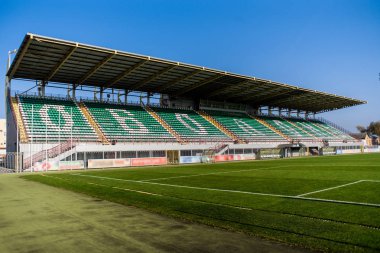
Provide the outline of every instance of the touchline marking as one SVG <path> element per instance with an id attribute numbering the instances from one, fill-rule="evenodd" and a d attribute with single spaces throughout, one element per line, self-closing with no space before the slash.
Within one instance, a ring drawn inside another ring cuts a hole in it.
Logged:
<path id="1" fill-rule="evenodd" d="M 380 183 L 380 180 L 361 180 L 364 181 L 371 182 Z"/>
<path id="2" fill-rule="evenodd" d="M 339 188 L 344 187 L 355 184 L 362 182 L 364 181 L 362 180 L 358 180 L 360 181 L 357 181 L 349 183 L 336 186 L 323 189 L 315 191 L 302 194 L 296 196 L 299 197 L 300 197 L 316 193 L 327 191 L 334 189 L 335 189 Z"/>
<path id="3" fill-rule="evenodd" d="M 109 186 L 101 184 L 94 183 L 88 182 L 88 184 L 93 185 L 105 187 L 110 188 L 121 190 L 135 192 L 148 195 L 162 196 L 164 195 L 148 192 L 142 191 L 129 189 L 127 188 L 122 188 L 113 186 Z"/>
<path id="4" fill-rule="evenodd" d="M 378 227 L 374 227 L 366 225 L 354 223 L 349 223 L 342 221 L 333 220 L 320 218 L 316 217 L 306 216 L 301 216 L 296 214 L 288 213 L 278 213 L 285 216 L 299 217 L 307 219 L 316 220 L 318 220 L 324 222 L 343 224 L 352 225 L 363 227 L 368 229 L 379 230 L 380 230 L 380 228 Z M 244 207 L 225 204 L 211 202 L 199 200 L 189 199 L 185 199 L 185 200 L 193 202 L 202 203 L 211 205 L 224 207 L 236 209 L 240 210 L 253 211 L 266 212 L 266 210 L 259 210 L 248 207 Z M 135 192 L 145 194 L 178 199 L 184 199 L 177 197 L 168 195 L 164 195 L 155 193 L 140 191 L 124 188 L 116 187 L 100 184 L 88 182 L 88 184 L 93 185 L 109 188 Z"/>
<path id="5" fill-rule="evenodd" d="M 341 185 L 340 185 L 333 187 L 323 189 L 315 191 L 302 194 L 296 196 L 299 197 L 300 197 L 313 194 L 316 193 L 327 191 L 339 188 L 344 187 L 355 184 L 365 182 L 371 182 L 380 183 L 380 180 L 360 180 L 353 182 Z"/>
<path id="6" fill-rule="evenodd" d="M 201 176 L 214 175 L 225 174 L 241 172 L 262 170 L 278 168 L 291 167 L 288 165 L 285 166 L 278 166 L 262 168 L 249 169 L 243 170 L 230 171 L 218 172 L 209 173 L 199 174 L 190 175 L 178 176 L 168 177 L 162 178 L 158 178 L 143 180 L 139 180 L 137 181 L 143 182 L 147 182 L 159 180 L 173 179 L 182 178 L 194 177 Z"/>
<path id="7" fill-rule="evenodd" d="M 323 164 L 319 165 L 316 164 L 312 165 L 308 165 L 296 164 L 291 166 L 298 167 L 380 167 L 379 165 L 373 165 L 355 164 L 356 165 L 348 164 L 341 164 L 327 165 Z"/>
<path id="8" fill-rule="evenodd" d="M 98 176 L 78 174 L 70 174 L 74 176 L 88 177 L 118 181 L 131 182 L 133 183 L 146 184 L 165 186 L 179 188 L 183 188 L 201 190 L 213 191 L 222 192 L 237 193 L 251 195 L 265 196 L 278 197 L 292 199 L 296 199 L 316 201 L 323 202 L 335 203 L 346 204 L 358 205 L 376 207 L 380 207 L 380 204 L 367 203 L 361 202 L 346 201 L 315 198 L 304 197 L 300 196 L 295 196 L 276 194 L 262 193 L 254 192 L 250 192 L 234 190 L 217 189 L 213 188 L 198 187 L 178 185 L 167 184 L 154 182 L 147 182 L 130 180 L 124 179 L 104 177 Z"/>
<path id="9" fill-rule="evenodd" d="M 161 183 L 153 182 L 139 181 L 124 179 L 105 177 L 91 175 L 75 174 L 70 174 L 74 176 L 88 177 L 111 180 L 129 182 L 135 183 L 146 184 L 156 185 L 173 187 L 182 188 L 195 189 L 202 190 L 219 191 L 223 192 L 240 193 L 256 195 L 271 196 L 283 197 L 288 195 L 271 194 L 265 193 L 248 192 L 235 190 L 216 189 L 212 188 L 196 187 L 190 186 L 176 185 Z M 296 197 L 294 196 L 287 196 L 290 197 Z"/>
<path id="10" fill-rule="evenodd" d="M 88 182 L 87 184 L 99 186 L 109 188 L 134 192 L 145 194 L 158 196 L 172 198 L 180 199 L 180 198 L 173 196 L 165 195 L 154 193 L 142 191 L 134 190 L 126 188 L 116 187 L 100 184 Z M 186 199 L 186 200 L 196 202 L 204 203 L 213 205 L 218 206 L 228 207 L 241 210 L 246 210 L 253 211 L 253 209 L 252 208 L 244 207 L 229 205 L 222 204 L 218 203 L 208 202 L 197 200 L 190 199 Z"/>

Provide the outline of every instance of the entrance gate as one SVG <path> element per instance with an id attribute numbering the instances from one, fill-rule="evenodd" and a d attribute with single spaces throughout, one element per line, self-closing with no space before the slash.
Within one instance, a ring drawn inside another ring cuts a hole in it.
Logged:
<path id="1" fill-rule="evenodd" d="M 179 151 L 177 150 L 169 150 L 165 153 L 167 153 L 167 158 L 168 164 L 179 164 Z"/>

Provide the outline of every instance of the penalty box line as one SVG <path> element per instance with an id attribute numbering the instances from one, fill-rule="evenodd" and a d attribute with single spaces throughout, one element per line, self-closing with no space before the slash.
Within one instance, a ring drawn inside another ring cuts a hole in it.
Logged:
<path id="1" fill-rule="evenodd" d="M 125 179 L 106 177 L 90 175 L 76 174 L 70 174 L 76 176 L 94 178 L 105 180 L 111 180 L 116 181 L 129 182 L 141 184 L 155 185 L 171 187 L 178 188 L 192 189 L 199 190 L 203 190 L 220 192 L 237 193 L 242 194 L 262 196 L 277 197 L 291 199 L 305 200 L 323 202 L 331 203 L 346 204 L 376 207 L 380 207 L 380 204 L 367 203 L 363 202 L 344 201 L 340 200 L 333 200 L 329 199 L 313 198 L 300 196 L 296 196 L 277 194 L 264 193 L 252 192 L 233 190 L 220 189 L 203 187 L 199 187 L 179 185 L 167 184 L 163 183 L 151 182 L 138 181 Z"/>
<path id="2" fill-rule="evenodd" d="M 322 192 L 331 190 L 340 188 L 345 187 L 356 184 L 364 182 L 373 182 L 380 183 L 380 180 L 358 180 L 353 182 L 340 185 L 323 189 L 306 193 L 298 195 L 296 196 L 298 197 L 302 197 L 304 196 L 313 194 Z"/>
<path id="3" fill-rule="evenodd" d="M 226 174 L 242 172 L 253 171 L 269 169 L 281 168 L 288 167 L 292 167 L 288 165 L 284 166 L 286 165 L 282 166 L 277 166 L 260 168 L 250 169 L 240 170 L 230 171 L 218 172 L 199 174 L 190 175 L 176 176 L 170 177 L 158 178 L 143 180 L 139 180 L 137 181 L 144 182 L 149 182 L 153 181 L 170 179 L 185 178 L 202 176 L 213 175 Z"/>

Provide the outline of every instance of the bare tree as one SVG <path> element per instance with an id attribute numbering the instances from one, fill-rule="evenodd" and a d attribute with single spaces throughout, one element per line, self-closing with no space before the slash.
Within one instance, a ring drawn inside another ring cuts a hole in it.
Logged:
<path id="1" fill-rule="evenodd" d="M 367 133 L 367 128 L 361 125 L 359 125 L 356 127 L 359 132 L 362 133 Z"/>
<path id="2" fill-rule="evenodd" d="M 377 122 L 371 122 L 368 127 L 365 127 L 361 125 L 358 125 L 357 128 L 360 133 L 375 134 L 380 136 L 380 121 L 375 121 Z"/>
<path id="3" fill-rule="evenodd" d="M 375 134 L 380 136 L 380 121 L 376 121 L 378 122 L 371 122 L 369 126 L 368 127 L 369 131 L 371 134 Z"/>

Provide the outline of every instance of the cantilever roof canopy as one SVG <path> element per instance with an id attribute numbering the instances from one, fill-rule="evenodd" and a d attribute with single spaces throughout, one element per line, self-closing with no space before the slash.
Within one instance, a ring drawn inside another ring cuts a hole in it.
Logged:
<path id="1" fill-rule="evenodd" d="M 249 104 L 255 106 L 270 106 L 303 110 L 313 112 L 322 112 L 367 103 L 363 101 L 307 89 L 271 81 L 207 68 L 125 52 L 42 36 L 27 33 L 7 74 L 12 79 L 41 80 L 47 82 L 67 83 L 78 85 L 87 85 L 101 87 L 163 93 L 175 96 L 188 97 Z"/>

